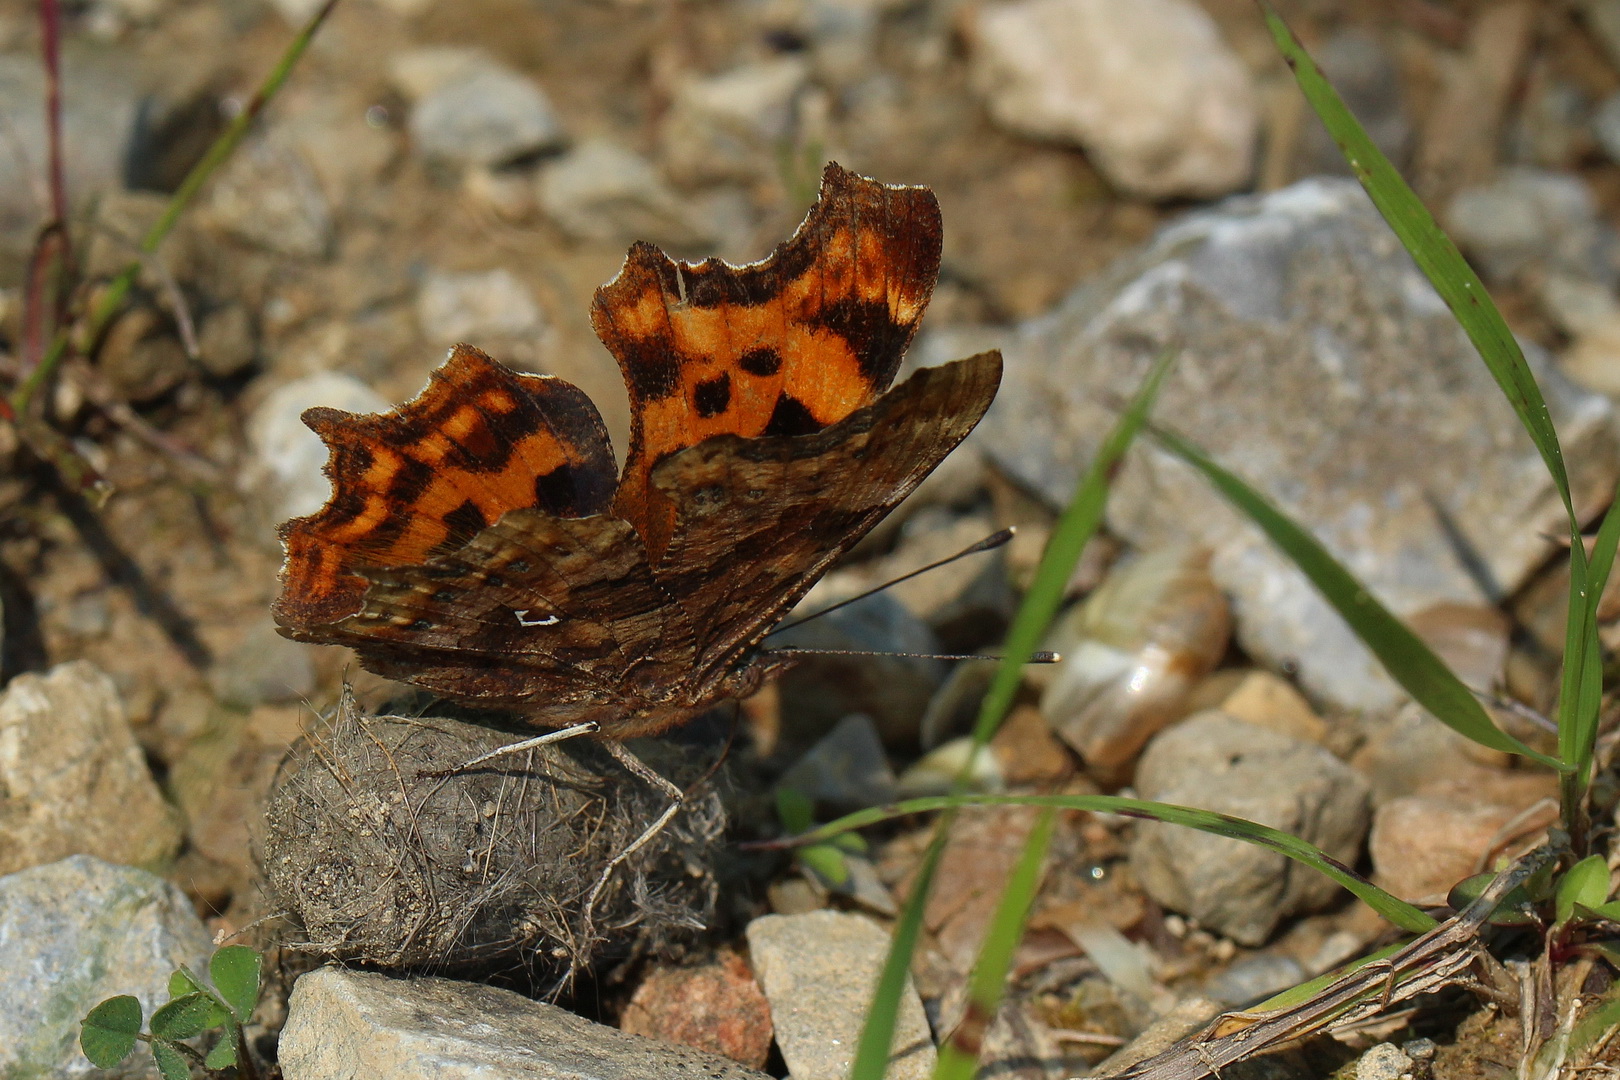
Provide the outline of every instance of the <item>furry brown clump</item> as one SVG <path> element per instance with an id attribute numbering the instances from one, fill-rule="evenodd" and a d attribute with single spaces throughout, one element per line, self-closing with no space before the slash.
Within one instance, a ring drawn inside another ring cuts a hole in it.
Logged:
<path id="1" fill-rule="evenodd" d="M 295 925 L 279 944 L 317 955 L 392 968 L 445 971 L 519 963 L 567 977 L 607 951 L 623 955 L 654 949 L 706 925 L 714 910 L 716 891 L 710 857 L 726 826 L 721 800 L 711 784 L 701 783 L 666 829 L 617 869 L 590 916 L 585 901 L 606 865 L 668 806 L 665 797 L 631 774 L 588 738 L 574 739 L 499 758 L 467 771 L 438 775 L 517 739 L 513 735 L 449 719 L 366 715 L 347 698 L 334 714 L 290 749 L 268 799 L 259 855 L 269 902 Z M 703 765 L 651 759 L 650 763 L 683 787 L 695 781 Z"/>

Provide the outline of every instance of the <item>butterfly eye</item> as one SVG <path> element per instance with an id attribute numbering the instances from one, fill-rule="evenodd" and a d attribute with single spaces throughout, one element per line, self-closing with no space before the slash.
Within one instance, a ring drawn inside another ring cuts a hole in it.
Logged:
<path id="1" fill-rule="evenodd" d="M 432 629 L 434 624 L 429 620 L 419 618 L 410 624 L 410 629 L 414 631 L 424 631 Z"/>
<path id="2" fill-rule="evenodd" d="M 757 500 L 764 497 L 765 493 L 763 489 L 749 489 L 747 492 L 747 498 L 753 500 Z"/>
<path id="3" fill-rule="evenodd" d="M 502 588 L 505 584 L 504 578 L 498 575 L 490 574 L 485 577 L 484 582 L 487 586 L 494 588 Z"/>
<path id="4" fill-rule="evenodd" d="M 518 560 L 508 564 L 507 569 L 516 573 L 527 573 L 530 569 L 530 564 L 524 560 Z"/>
<path id="5" fill-rule="evenodd" d="M 437 602 L 442 603 L 448 603 L 453 602 L 456 598 L 456 594 L 449 590 L 440 590 L 433 595 L 433 599 Z"/>

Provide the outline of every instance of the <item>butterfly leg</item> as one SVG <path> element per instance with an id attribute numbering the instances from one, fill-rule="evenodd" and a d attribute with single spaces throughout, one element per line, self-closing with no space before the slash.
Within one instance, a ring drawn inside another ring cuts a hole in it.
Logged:
<path id="1" fill-rule="evenodd" d="M 596 722 L 591 721 L 564 728 L 500 747 L 478 756 L 450 769 L 423 773 L 424 776 L 437 777 L 456 775 L 496 758 L 576 737 L 595 733 L 600 728 Z"/>
<path id="2" fill-rule="evenodd" d="M 592 917 L 598 901 L 615 871 L 661 832 L 685 803 L 685 793 L 680 788 L 644 763 L 621 742 L 610 738 L 601 743 L 621 765 L 634 775 L 664 794 L 671 800 L 670 804 L 656 820 L 634 841 L 609 862 L 589 894 L 585 911 L 587 924 Z"/>

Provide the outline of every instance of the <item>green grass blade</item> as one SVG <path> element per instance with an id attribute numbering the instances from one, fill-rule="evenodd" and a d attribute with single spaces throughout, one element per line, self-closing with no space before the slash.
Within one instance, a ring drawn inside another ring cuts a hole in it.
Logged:
<path id="1" fill-rule="evenodd" d="M 1175 355 L 1167 351 L 1157 358 L 1078 485 L 1074 497 L 1057 522 L 1030 587 L 1015 616 L 1001 662 L 986 693 L 974 731 L 975 746 L 981 745 L 989 739 L 1011 706 L 1023 677 L 1024 659 L 1036 651 L 1063 599 L 1064 589 L 1083 550 L 1101 523 L 1112 475 L 1146 419 Z"/>
<path id="2" fill-rule="evenodd" d="M 1063 590 L 1080 554 L 1100 523 L 1112 474 L 1143 423 L 1174 356 L 1166 352 L 1156 360 L 1113 431 L 1104 442 L 1054 530 L 1031 587 L 1015 617 L 1000 664 L 984 700 L 974 731 L 975 748 L 987 742 L 1011 705 L 1023 676 L 1023 658 L 1034 652 L 1061 603 Z M 901 911 L 880 981 L 861 1034 L 852 1080 L 879 1080 L 886 1069 L 895 1021 L 937 861 L 952 817 L 943 815 L 915 883 Z M 956 786 L 960 789 L 976 756 L 971 753 Z"/>
<path id="3" fill-rule="evenodd" d="M 1020 805 L 1115 814 L 1166 822 L 1249 843 L 1275 851 L 1329 876 L 1399 928 L 1420 934 L 1438 925 L 1434 919 L 1419 909 L 1382 890 L 1350 868 L 1304 840 L 1275 829 L 1218 812 L 1118 796 L 1092 795 L 955 795 L 918 798 L 852 813 L 793 839 L 789 844 L 826 842 L 838 834 L 907 815 L 974 806 Z"/>
<path id="4" fill-rule="evenodd" d="M 1603 674 L 1595 613 L 1612 568 L 1620 535 L 1620 490 L 1600 525 L 1589 559 L 1582 544 L 1573 544 L 1570 554 L 1570 593 L 1566 625 L 1564 670 L 1558 711 L 1559 755 L 1573 766 L 1564 779 L 1563 798 L 1566 814 L 1581 806 L 1590 774 L 1600 712 Z"/>
<path id="5" fill-rule="evenodd" d="M 882 971 L 863 1025 L 850 1075 L 850 1080 L 883 1080 L 888 1068 L 900 1004 L 909 978 L 910 964 L 920 932 L 928 896 L 942 856 L 952 816 L 948 813 L 941 818 L 896 923 Z"/>
<path id="6" fill-rule="evenodd" d="M 104 1000 L 93 1008 L 81 1021 L 80 1047 L 85 1057 L 99 1069 L 112 1069 L 127 1057 L 133 1049 L 142 1025 L 142 1007 L 138 999 L 130 995 L 120 995 Z"/>
<path id="7" fill-rule="evenodd" d="M 1004 986 L 1018 944 L 1021 939 L 1041 878 L 1055 823 L 1055 811 L 1047 810 L 1038 818 L 1004 890 L 983 943 L 970 980 L 966 1012 L 942 1045 L 933 1080 L 972 1080 L 985 1035 L 1000 1006 Z"/>
<path id="8" fill-rule="evenodd" d="M 1259 493 L 1175 433 L 1153 427 L 1153 436 L 1166 448 L 1204 474 L 1225 497 L 1252 520 L 1310 580 L 1393 677 L 1412 698 L 1453 729 L 1486 747 L 1526 756 L 1554 768 L 1561 768 L 1560 762 L 1534 750 L 1497 728 L 1477 698 L 1444 664 L 1423 641 L 1377 601 L 1312 535 L 1289 519 Z"/>
<path id="9" fill-rule="evenodd" d="M 1564 504 L 1573 533 L 1579 530 L 1562 452 L 1544 400 L 1514 337 L 1476 274 L 1413 191 L 1367 135 L 1281 18 L 1264 2 L 1264 17 L 1280 52 L 1293 71 L 1302 92 L 1343 153 L 1352 170 L 1384 218 L 1463 327 L 1536 446 Z"/>

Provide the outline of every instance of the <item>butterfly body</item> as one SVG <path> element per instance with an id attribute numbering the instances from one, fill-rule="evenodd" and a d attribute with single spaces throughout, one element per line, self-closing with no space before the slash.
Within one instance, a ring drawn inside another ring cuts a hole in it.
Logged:
<path id="1" fill-rule="evenodd" d="M 624 372 L 632 409 L 631 442 L 621 474 L 595 407 L 562 379 L 511 372 L 470 346 L 457 346 L 420 396 L 390 413 L 363 417 L 317 408 L 304 417 L 331 447 L 332 499 L 321 512 L 283 525 L 287 559 L 274 616 L 288 638 L 351 645 L 367 669 L 459 700 L 514 709 L 542 728 L 595 722 L 605 737 L 626 738 L 666 730 L 729 698 L 747 696 L 791 662 L 760 647 L 765 635 L 831 565 L 902 500 L 979 421 L 999 383 L 1000 359 L 994 352 L 920 372 L 888 389 L 934 283 L 939 257 L 938 207 L 925 189 L 886 187 L 829 165 L 821 198 L 795 236 L 761 264 L 675 263 L 650 246 L 636 245 L 617 279 L 598 292 L 592 321 Z"/>

